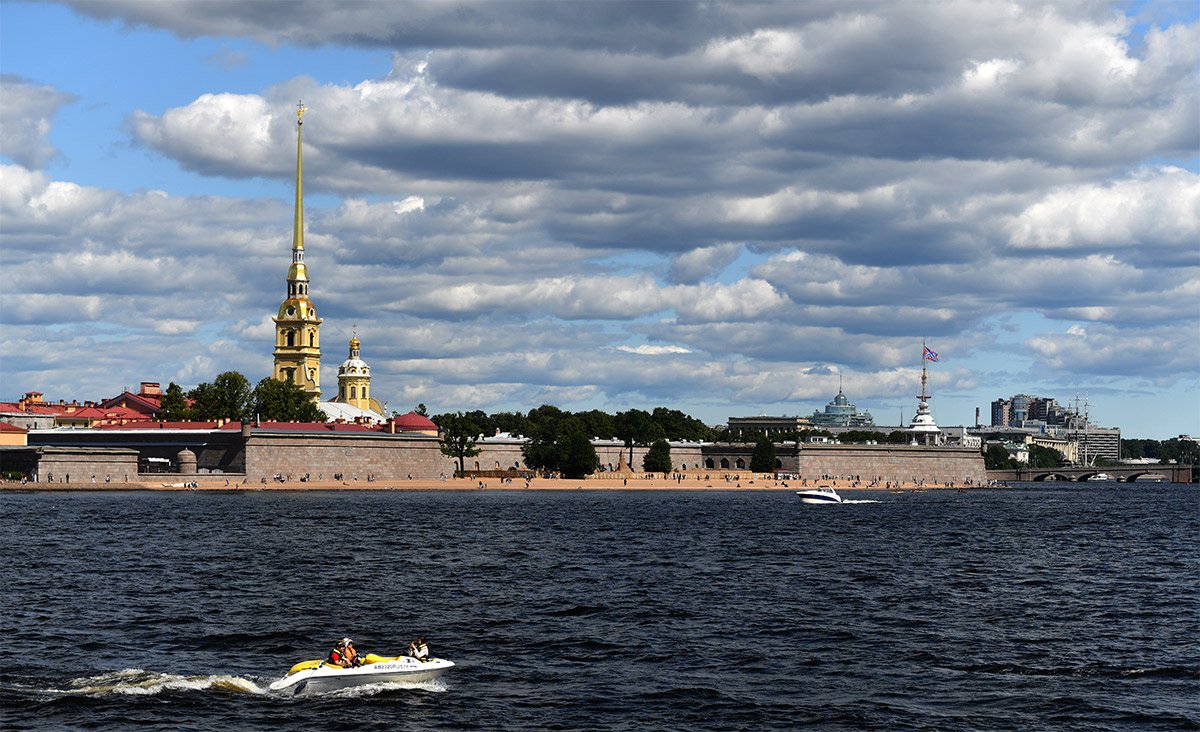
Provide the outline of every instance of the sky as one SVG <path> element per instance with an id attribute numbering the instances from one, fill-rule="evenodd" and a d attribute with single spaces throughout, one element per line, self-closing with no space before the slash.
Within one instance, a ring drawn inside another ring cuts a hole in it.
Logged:
<path id="1" fill-rule="evenodd" d="M 239 2 L 93 0 L 0 6 L 0 401 L 35 390 L 52 399 L 103 399 L 148 380 L 191 387 L 233 369 L 255 382 L 271 373 L 274 316 L 285 295 L 292 234 L 297 102 L 304 102 L 305 259 L 322 328 L 322 388 L 330 398 L 355 328 L 372 373 L 372 393 L 391 411 L 526 411 L 547 402 L 569 410 L 670 407 L 719 425 L 731 416 L 810 415 L 839 391 L 885 426 L 912 419 L 920 386 L 922 342 L 941 355 L 928 369 L 934 417 L 942 425 L 989 423 L 991 401 L 1021 393 L 1088 402 L 1092 422 L 1147 439 L 1200 433 L 1200 3 L 905 2 Z"/>

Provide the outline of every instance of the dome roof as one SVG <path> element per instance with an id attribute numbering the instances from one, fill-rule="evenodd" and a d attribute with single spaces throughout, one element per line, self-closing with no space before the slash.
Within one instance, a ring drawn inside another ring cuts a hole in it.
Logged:
<path id="1" fill-rule="evenodd" d="M 339 375 L 346 373 L 350 373 L 369 374 L 370 370 L 368 365 L 359 358 L 350 358 L 343 362 L 339 368 Z"/>
<path id="2" fill-rule="evenodd" d="M 394 418 L 394 423 L 397 428 L 408 430 L 437 430 L 438 426 L 430 419 L 415 412 L 410 412 Z"/>

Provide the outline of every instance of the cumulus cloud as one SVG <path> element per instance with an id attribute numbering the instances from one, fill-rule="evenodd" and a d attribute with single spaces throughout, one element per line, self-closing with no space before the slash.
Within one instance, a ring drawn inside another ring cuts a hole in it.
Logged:
<path id="1" fill-rule="evenodd" d="M 1193 172 L 1173 167 L 1142 169 L 1133 177 L 1101 184 L 1072 185 L 1054 189 L 1021 212 L 1008 226 L 1010 244 L 1016 248 L 1042 250 L 1149 249 L 1157 256 L 1177 261 L 1182 258 L 1195 265 L 1198 253 L 1196 236 L 1200 229 L 1200 176 Z"/>
<path id="2" fill-rule="evenodd" d="M 1073 326 L 1062 332 L 1045 333 L 1029 339 L 1027 344 L 1043 366 L 1057 370 L 1096 375 L 1121 376 L 1153 379 L 1162 383 L 1176 383 L 1183 374 L 1194 375 L 1200 366 L 1195 348 L 1196 338 L 1200 335 L 1195 328 L 1185 329 L 1166 327 L 1153 327 L 1134 330 L 1100 325 L 1084 327 Z"/>
<path id="3" fill-rule="evenodd" d="M 48 138 L 52 118 L 61 106 L 77 101 L 75 96 L 11 74 L 0 74 L 0 96 L 5 101 L 0 107 L 0 155 L 29 168 L 37 169 L 46 164 L 57 153 Z"/>
<path id="4" fill-rule="evenodd" d="M 704 279 L 718 275 L 735 260 L 742 248 L 733 242 L 705 247 L 700 247 L 676 256 L 672 260 L 668 276 L 670 280 L 682 283 L 694 283 Z"/>
<path id="5" fill-rule="evenodd" d="M 139 2 L 95 0 L 73 4 L 79 13 L 193 37 L 232 39 L 206 60 L 239 81 L 125 109 L 137 149 L 203 180 L 242 179 L 288 191 L 295 170 L 295 100 L 305 100 L 306 255 L 327 350 L 323 379 L 332 385 L 351 325 L 356 323 L 375 378 L 395 406 L 514 408 L 544 401 L 615 408 L 667 404 L 742 405 L 803 413 L 828 400 L 842 377 L 860 405 L 912 394 L 916 342 L 927 335 L 956 356 L 1007 348 L 1011 318 L 1035 316 L 1050 324 L 1011 348 L 1047 374 L 1139 375 L 1120 351 L 1121 341 L 1174 352 L 1143 373 L 1161 383 L 1195 374 L 1200 280 L 1200 184 L 1192 168 L 1200 127 L 1195 71 L 1200 53 L 1196 22 L 1140 25 L 1109 5 L 1008 3 L 407 3 Z M 49 352 L 57 339 L 70 356 L 114 342 L 104 364 L 118 374 L 156 363 L 166 378 L 192 384 L 232 367 L 257 375 L 269 370 L 272 315 L 282 295 L 291 237 L 291 200 L 108 189 L 40 170 L 50 158 L 49 120 L 71 97 L 30 81 L 6 79 L 6 109 L 0 191 L 6 288 L 4 347 L 8 373 L 72 386 L 70 367 Z M 236 75 L 262 61 L 244 39 L 307 53 L 328 47 L 381 49 L 382 70 L 260 82 Z M 969 390 L 995 372 L 946 364 L 944 388 Z"/>

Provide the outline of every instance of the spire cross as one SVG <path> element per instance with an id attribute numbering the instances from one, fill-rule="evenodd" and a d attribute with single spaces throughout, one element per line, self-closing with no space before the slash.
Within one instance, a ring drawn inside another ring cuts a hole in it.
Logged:
<path id="1" fill-rule="evenodd" d="M 302 118 L 307 109 L 303 104 L 302 100 L 298 102 L 297 108 L 297 112 L 298 124 L 302 125 Z"/>

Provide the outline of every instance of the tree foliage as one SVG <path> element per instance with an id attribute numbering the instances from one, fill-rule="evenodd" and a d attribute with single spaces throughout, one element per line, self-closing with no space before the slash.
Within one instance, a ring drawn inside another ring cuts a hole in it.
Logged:
<path id="1" fill-rule="evenodd" d="M 326 422 L 326 416 L 308 394 L 292 381 L 266 377 L 256 385 L 251 395 L 251 406 L 247 418 L 253 417 L 266 421 L 295 422 Z"/>
<path id="2" fill-rule="evenodd" d="M 251 417 L 252 395 L 251 387 L 246 377 L 236 371 L 229 371 L 218 375 L 213 382 L 200 384 L 188 393 L 188 397 L 194 401 L 191 410 L 193 419 L 208 421 L 222 419 L 237 421 L 244 421 Z"/>
<path id="3" fill-rule="evenodd" d="M 559 468 L 565 478 L 580 478 L 594 473 L 599 465 L 599 461 L 590 437 L 585 431 L 582 422 L 578 422 L 568 419 L 563 426 L 563 431 L 556 442 L 559 456 Z"/>
<path id="4" fill-rule="evenodd" d="M 776 469 L 776 458 L 775 443 L 770 439 L 764 436 L 757 440 L 750 464 L 750 470 L 754 472 L 763 473 L 774 472 Z"/>
<path id="5" fill-rule="evenodd" d="M 442 454 L 457 460 L 459 473 L 465 472 L 465 459 L 479 455 L 481 450 L 476 446 L 481 433 L 479 423 L 468 414 L 458 412 L 439 415 L 432 418 L 441 431 L 440 449 Z"/>
<path id="6" fill-rule="evenodd" d="M 157 419 L 164 421 L 182 421 L 190 418 L 190 412 L 184 391 L 176 382 L 170 382 L 161 399 Z"/>
<path id="7" fill-rule="evenodd" d="M 1157 460 L 1161 463 L 1168 463 L 1173 461 L 1180 464 L 1200 464 L 1200 444 L 1193 440 L 1181 440 L 1176 438 L 1163 441 L 1148 439 L 1121 439 L 1121 456 L 1125 458 L 1148 458 Z"/>
<path id="8" fill-rule="evenodd" d="M 657 473 L 668 473 L 672 470 L 672 466 L 670 446 L 666 439 L 660 438 L 652 443 L 649 449 L 643 459 L 643 470 L 648 472 Z"/>
<path id="9" fill-rule="evenodd" d="M 521 448 L 526 465 L 536 470 L 562 473 L 564 477 L 577 478 L 593 473 L 599 465 L 598 457 L 585 428 L 585 423 L 577 417 L 569 416 L 556 408 L 539 407 L 543 421 L 535 422 L 527 441 Z"/>
<path id="10" fill-rule="evenodd" d="M 1062 453 L 1055 449 L 1035 444 L 1029 445 L 1029 466 L 1035 468 L 1050 468 L 1059 466 L 1063 461 L 1064 457 Z"/>
<path id="11" fill-rule="evenodd" d="M 1019 466 L 1015 458 L 1010 457 L 1003 445 L 999 444 L 990 444 L 984 456 L 985 464 L 985 469 L 992 470 L 1014 469 Z"/>

